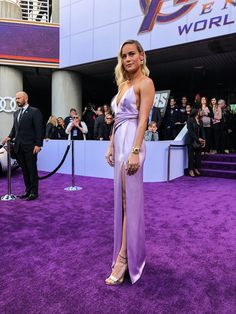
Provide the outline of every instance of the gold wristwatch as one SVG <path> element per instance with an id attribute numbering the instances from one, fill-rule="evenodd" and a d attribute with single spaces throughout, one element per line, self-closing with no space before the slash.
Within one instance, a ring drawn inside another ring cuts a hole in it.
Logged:
<path id="1" fill-rule="evenodd" d="M 140 150 L 140 148 L 136 147 L 132 147 L 131 153 L 132 152 L 134 154 L 139 154 Z"/>

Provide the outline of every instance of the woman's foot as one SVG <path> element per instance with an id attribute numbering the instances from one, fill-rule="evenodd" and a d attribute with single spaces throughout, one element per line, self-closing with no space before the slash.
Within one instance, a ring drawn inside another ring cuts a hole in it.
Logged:
<path id="1" fill-rule="evenodd" d="M 189 174 L 191 177 L 195 177 L 194 171 L 193 170 L 189 170 Z"/>
<path id="2" fill-rule="evenodd" d="M 127 258 L 120 255 L 118 255 L 117 259 L 112 272 L 110 276 L 105 280 L 105 283 L 108 285 L 118 285 L 123 283 L 125 274 L 128 268 L 127 259 Z"/>
<path id="3" fill-rule="evenodd" d="M 195 175 L 200 176 L 200 171 L 199 173 L 198 169 L 194 169 L 194 171 Z"/>

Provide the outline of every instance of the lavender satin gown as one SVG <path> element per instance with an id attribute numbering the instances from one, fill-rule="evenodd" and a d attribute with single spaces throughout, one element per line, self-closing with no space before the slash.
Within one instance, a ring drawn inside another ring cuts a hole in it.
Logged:
<path id="1" fill-rule="evenodd" d="M 114 241 L 113 264 L 114 265 L 120 250 L 122 241 L 122 167 L 125 166 L 129 155 L 134 144 L 134 140 L 138 122 L 138 116 L 139 112 L 136 106 L 136 98 L 133 86 L 131 86 L 125 93 L 121 99 L 119 104 L 117 104 L 117 94 L 112 102 L 112 106 L 115 114 L 114 135 L 115 170 L 114 177 Z M 127 255 L 129 272 L 132 283 L 135 283 L 141 276 L 145 263 L 145 239 L 143 201 L 143 165 L 145 157 L 145 143 L 143 142 L 140 151 L 140 168 L 135 174 L 130 176 L 125 174 L 126 207 L 127 227 Z"/>

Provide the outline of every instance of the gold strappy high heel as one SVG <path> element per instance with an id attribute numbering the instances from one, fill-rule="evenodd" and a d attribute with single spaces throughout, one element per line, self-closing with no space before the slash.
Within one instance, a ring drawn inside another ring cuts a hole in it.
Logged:
<path id="1" fill-rule="evenodd" d="M 108 285 L 117 285 L 122 284 L 124 280 L 125 274 L 128 268 L 127 259 L 127 258 L 120 255 L 119 256 L 120 258 L 126 261 L 124 262 L 119 261 L 115 266 L 116 266 L 118 263 L 120 268 L 119 273 L 121 274 L 118 278 L 116 277 L 112 274 L 106 279 L 105 282 Z M 115 271 L 113 269 L 113 271 L 112 273 Z"/>

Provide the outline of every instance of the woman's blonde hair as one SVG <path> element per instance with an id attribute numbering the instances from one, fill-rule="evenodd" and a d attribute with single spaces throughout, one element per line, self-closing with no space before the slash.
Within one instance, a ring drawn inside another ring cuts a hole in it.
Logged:
<path id="1" fill-rule="evenodd" d="M 48 120 L 47 124 L 50 123 L 54 125 L 55 127 L 57 124 L 57 118 L 53 115 L 51 115 Z"/>
<path id="2" fill-rule="evenodd" d="M 149 70 L 146 65 L 146 55 L 143 49 L 143 48 L 139 42 L 135 40 L 126 40 L 121 46 L 119 50 L 118 57 L 117 56 L 118 62 L 115 68 L 115 79 L 118 86 L 122 83 L 128 79 L 129 79 L 128 74 L 125 70 L 122 63 L 122 50 L 125 44 L 135 44 L 139 53 L 143 53 L 143 61 L 141 65 L 141 69 L 142 73 L 146 76 L 149 76 L 150 71 Z"/>

